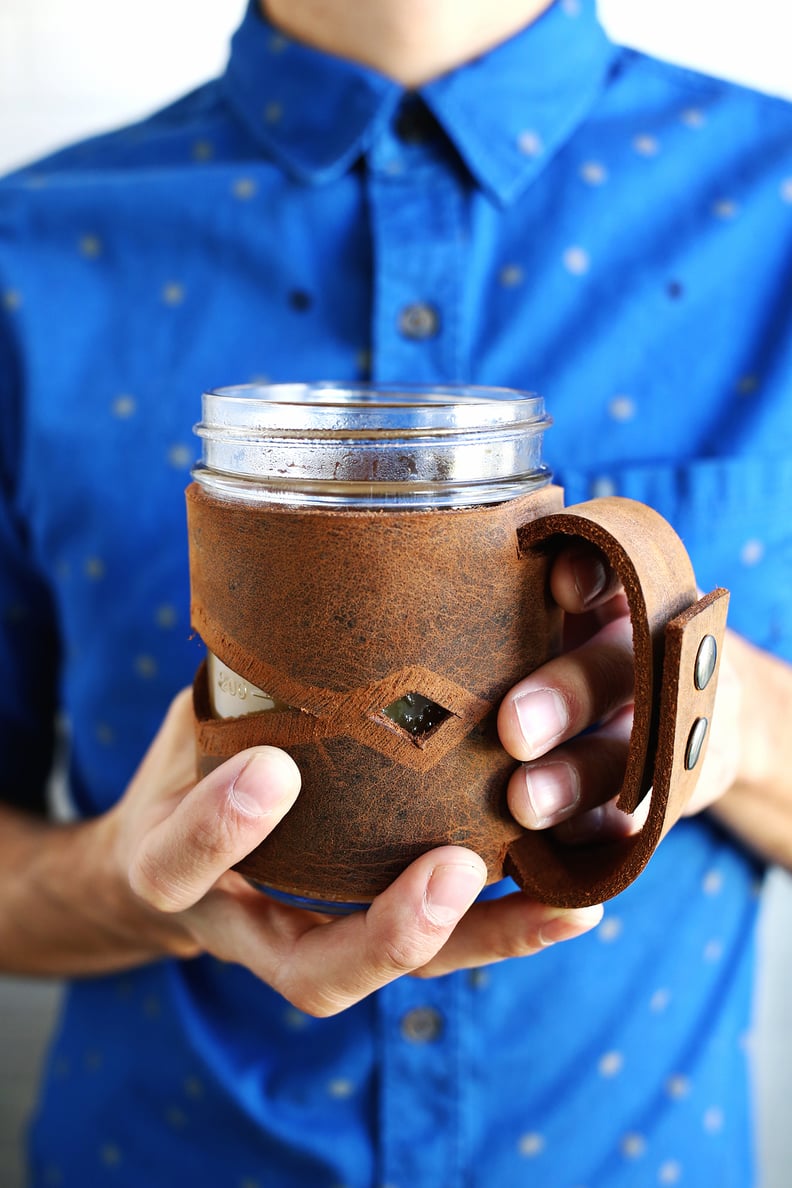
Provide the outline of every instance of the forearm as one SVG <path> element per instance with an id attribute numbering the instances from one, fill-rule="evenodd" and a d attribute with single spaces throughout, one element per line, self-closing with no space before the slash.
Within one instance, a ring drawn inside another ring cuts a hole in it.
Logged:
<path id="1" fill-rule="evenodd" d="M 729 789 L 711 808 L 713 815 L 763 860 L 792 870 L 792 666 L 753 646 L 733 633 L 729 633 L 728 645 L 730 661 L 741 682 L 742 749 L 736 778 Z"/>
<path id="2" fill-rule="evenodd" d="M 55 825 L 0 804 L 0 972 L 44 976 L 82 976 L 118 970 L 149 961 L 179 948 L 176 937 L 165 937 L 153 912 L 135 904 L 113 867 L 112 823 L 108 817 L 70 825 Z M 195 949 L 185 942 L 185 956 Z"/>

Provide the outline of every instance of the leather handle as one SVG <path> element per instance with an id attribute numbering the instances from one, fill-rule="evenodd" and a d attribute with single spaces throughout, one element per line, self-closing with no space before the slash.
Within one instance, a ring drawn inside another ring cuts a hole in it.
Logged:
<path id="1" fill-rule="evenodd" d="M 617 804 L 624 812 L 633 813 L 651 789 L 650 810 L 641 831 L 628 838 L 585 846 L 565 846 L 555 841 L 551 832 L 527 832 L 510 845 L 504 866 L 524 891 L 542 901 L 563 906 L 586 906 L 613 897 L 638 876 L 665 832 L 677 818 L 696 785 L 708 738 L 728 602 L 727 591 L 719 589 L 698 600 L 692 567 L 683 544 L 669 524 L 654 510 L 629 499 L 611 497 L 587 502 L 527 524 L 518 530 L 519 550 L 557 551 L 573 538 L 585 540 L 602 550 L 623 584 L 631 616 L 635 662 L 635 711 L 625 773 Z M 705 636 L 711 636 L 716 645 L 716 664 L 704 688 L 696 687 L 696 659 Z M 694 727 L 697 741 L 703 735 L 696 763 L 691 765 Z"/>

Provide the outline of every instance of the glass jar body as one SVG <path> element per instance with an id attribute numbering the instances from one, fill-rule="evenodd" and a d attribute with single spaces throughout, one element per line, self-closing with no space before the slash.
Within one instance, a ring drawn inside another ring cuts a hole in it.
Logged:
<path id="1" fill-rule="evenodd" d="M 251 505 L 360 510 L 436 511 L 486 505 L 520 497 L 549 483 L 551 476 L 542 461 L 542 436 L 550 423 L 542 398 L 531 393 L 495 388 L 317 383 L 231 387 L 204 393 L 202 421 L 195 428 L 203 443 L 203 458 L 192 474 L 200 486 L 217 496 Z M 281 709 L 284 703 L 229 668 L 228 664 L 210 652 L 208 656 L 208 679 L 213 714 L 223 719 Z M 394 723 L 418 736 L 437 713 L 410 694 L 387 708 Z"/>

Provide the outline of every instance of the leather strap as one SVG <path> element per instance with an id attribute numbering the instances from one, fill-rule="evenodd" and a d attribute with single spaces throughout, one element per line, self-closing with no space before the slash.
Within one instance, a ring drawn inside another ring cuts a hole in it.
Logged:
<path id="1" fill-rule="evenodd" d="M 633 814 L 648 793 L 651 797 L 648 815 L 640 831 L 630 838 L 578 847 L 559 844 L 547 831 L 526 833 L 511 846 L 504 866 L 525 891 L 560 906 L 594 904 L 614 896 L 638 876 L 664 834 L 680 816 L 695 787 L 709 738 L 728 603 L 728 592 L 720 588 L 697 600 L 692 568 L 681 541 L 667 522 L 649 507 L 616 497 L 592 501 L 526 526 L 518 532 L 521 548 L 551 547 L 555 552 L 573 536 L 596 545 L 606 556 L 624 585 L 631 616 L 635 662 L 635 713 L 625 772 L 617 807 Z M 695 685 L 696 661 L 705 637 L 715 642 L 715 668 L 702 690 Z M 704 738 L 694 767 L 686 769 L 685 760 L 696 724 Z"/>
<path id="2" fill-rule="evenodd" d="M 303 790 L 294 809 L 266 842 L 239 866 L 250 877 L 293 894 L 327 900 L 364 901 L 378 893 L 418 854 L 444 841 L 472 846 L 487 862 L 491 882 L 510 872 L 524 889 L 543 901 L 573 906 L 613 896 L 637 875 L 691 793 L 697 772 L 683 770 L 690 715 L 710 718 L 716 678 L 691 695 L 687 670 L 703 635 L 722 636 L 727 596 L 720 590 L 698 604 L 690 561 L 674 532 L 654 511 L 631 501 L 607 498 L 561 512 L 562 492 L 553 486 L 496 506 L 423 512 L 301 510 L 218 498 L 194 483 L 188 491 L 193 624 L 209 648 L 233 671 L 286 704 L 285 710 L 223 720 L 211 716 L 204 668 L 195 679 L 195 710 L 201 774 L 245 747 L 266 743 L 288 748 L 303 771 Z M 495 726 L 497 706 L 508 688 L 559 650 L 561 618 L 548 593 L 547 574 L 553 556 L 571 535 L 600 546 L 620 575 L 630 603 L 636 651 L 636 719 L 620 804 L 631 812 L 655 780 L 649 819 L 638 837 L 616 847 L 562 848 L 546 834 L 525 833 L 506 810 L 505 787 L 516 765 L 498 744 Z M 420 692 L 448 710 L 448 718 L 425 737 L 412 738 L 382 715 L 383 708 L 406 692 Z"/>

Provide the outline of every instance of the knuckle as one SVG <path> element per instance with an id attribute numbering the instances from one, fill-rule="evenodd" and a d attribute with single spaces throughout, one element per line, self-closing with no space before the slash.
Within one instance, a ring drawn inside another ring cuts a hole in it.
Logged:
<path id="1" fill-rule="evenodd" d="M 592 651 L 587 660 L 584 676 L 586 680 L 575 696 L 581 707 L 598 717 L 611 713 L 622 706 L 628 698 L 632 696 L 634 681 L 631 655 L 618 647 L 602 647 Z"/>
<path id="2" fill-rule="evenodd" d="M 128 883 L 135 897 L 147 906 L 161 912 L 171 913 L 182 909 L 184 905 L 178 886 L 151 857 L 144 853 L 135 858 L 131 863 L 128 872 Z"/>
<path id="3" fill-rule="evenodd" d="M 198 862 L 209 865 L 214 865 L 219 862 L 233 860 L 239 848 L 239 841 L 242 823 L 241 814 L 226 802 L 208 817 L 195 820 L 190 835 L 189 843 L 194 857 Z"/>
<path id="4" fill-rule="evenodd" d="M 324 997 L 313 996 L 306 998 L 305 1003 L 302 1008 L 303 1012 L 314 1018 L 320 1019 L 324 1019 L 332 1017 L 339 1013 L 345 1008 L 346 1004 L 344 1003 L 331 1002 Z"/>
<path id="5" fill-rule="evenodd" d="M 516 933 L 512 935 L 503 933 L 494 938 L 489 947 L 488 957 L 495 962 L 499 962 L 532 955 L 542 947 L 538 928 L 532 928 L 525 934 Z"/>
<path id="6" fill-rule="evenodd" d="M 553 663 L 554 667 L 548 674 L 549 678 L 546 683 L 560 701 L 564 709 L 558 717 L 564 728 L 556 741 L 556 745 L 590 724 L 596 703 L 596 695 L 582 658 L 563 657 Z M 530 758 L 540 757 L 531 753 Z"/>
<path id="7" fill-rule="evenodd" d="M 511 920 L 498 927 L 488 931 L 486 942 L 487 963 L 495 963 L 532 956 L 546 947 L 541 938 L 541 931 L 545 917 L 538 917 L 532 912 L 527 918 Z"/>
<path id="8" fill-rule="evenodd" d="M 583 722 L 587 722 L 590 716 L 593 698 L 591 689 L 584 679 L 574 679 L 558 683 L 554 688 L 566 708 L 567 721 L 571 730 L 578 730 Z M 565 733 L 569 733 L 569 729 Z"/>
<path id="9" fill-rule="evenodd" d="M 426 935 L 415 930 L 387 937 L 382 944 L 380 963 L 389 974 L 401 975 L 410 973 L 426 963 L 434 954 L 436 947 Z"/>
<path id="10" fill-rule="evenodd" d="M 285 996 L 297 1010 L 314 1018 L 329 1018 L 339 1013 L 351 1004 L 351 1000 L 334 993 L 327 987 L 312 984 L 284 992 Z"/>

